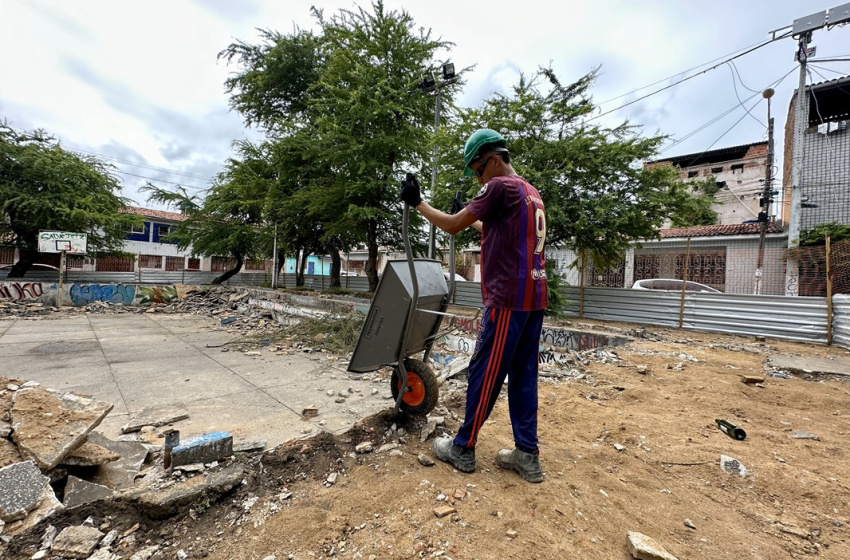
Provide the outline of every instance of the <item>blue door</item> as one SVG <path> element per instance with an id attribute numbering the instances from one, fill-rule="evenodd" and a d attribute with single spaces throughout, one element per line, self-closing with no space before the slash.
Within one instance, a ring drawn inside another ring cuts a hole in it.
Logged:
<path id="1" fill-rule="evenodd" d="M 307 266 L 307 274 L 309 275 L 313 275 L 314 273 L 315 266 L 315 262 L 312 262 L 308 261 Z"/>

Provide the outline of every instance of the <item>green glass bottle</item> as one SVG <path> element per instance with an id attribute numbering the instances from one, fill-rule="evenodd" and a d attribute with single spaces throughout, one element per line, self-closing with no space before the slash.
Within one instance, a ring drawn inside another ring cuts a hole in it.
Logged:
<path id="1" fill-rule="evenodd" d="M 744 440 L 746 437 L 746 432 L 741 428 L 737 426 L 726 420 L 716 419 L 715 421 L 722 432 L 736 440 Z"/>

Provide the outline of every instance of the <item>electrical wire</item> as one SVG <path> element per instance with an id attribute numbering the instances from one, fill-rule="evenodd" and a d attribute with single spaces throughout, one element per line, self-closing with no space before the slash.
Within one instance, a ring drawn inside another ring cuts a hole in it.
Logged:
<path id="1" fill-rule="evenodd" d="M 737 89 L 735 74 L 735 70 L 733 70 L 733 67 L 727 64 L 732 74 L 733 87 L 736 97 L 742 107 L 744 103 L 741 99 Z M 768 127 L 763 122 L 753 115 L 748 111 L 747 113 L 763 127 Z M 741 82 L 742 86 L 752 92 L 755 92 L 754 95 L 761 93 L 751 89 L 747 88 L 744 85 L 742 81 Z"/>
<path id="2" fill-rule="evenodd" d="M 661 88 L 615 108 L 585 120 L 584 122 L 589 122 L 607 115 L 634 104 L 689 80 L 715 69 L 727 63 L 740 57 L 755 51 L 777 40 L 778 39 L 770 39 L 761 43 L 754 47 L 733 56 L 709 68 Z"/>
<path id="3" fill-rule="evenodd" d="M 745 113 L 729 128 L 718 137 L 707 149 L 700 153 L 695 155 L 695 156 L 689 163 L 682 166 L 683 167 L 688 167 L 702 155 L 707 152 L 711 150 L 721 139 L 733 129 L 746 117 L 746 113 Z M 754 108 L 760 101 L 757 101 L 750 109 Z"/>
<path id="4" fill-rule="evenodd" d="M 744 84 L 739 71 L 734 61 L 730 61 L 730 65 L 734 68 L 735 74 L 737 74 L 738 79 L 743 87 L 751 92 L 756 93 L 762 93 L 760 92 L 752 89 L 748 87 Z"/>
<path id="5" fill-rule="evenodd" d="M 160 179 L 139 175 L 116 169 L 115 172 L 120 174 L 149 180 L 183 187 L 203 191 L 210 189 L 207 187 L 200 187 L 189 185 L 182 183 L 178 183 Z"/>
<path id="6" fill-rule="evenodd" d="M 161 167 L 159 167 L 148 164 L 134 162 L 111 156 L 109 156 L 75 148 L 70 148 L 71 151 L 94 156 L 101 158 L 109 159 L 118 162 L 154 170 L 167 172 L 173 174 L 185 176 L 204 180 L 208 180 L 210 178 L 183 172 Z"/>
<path id="7" fill-rule="evenodd" d="M 749 49 L 758 45 L 762 42 L 761 41 L 737 50 L 709 61 L 680 72 L 647 85 L 609 99 L 598 104 L 597 106 L 601 106 L 611 102 L 622 98 L 637 92 L 667 81 L 681 75 L 692 71 L 722 59 L 727 58 L 743 50 Z"/>

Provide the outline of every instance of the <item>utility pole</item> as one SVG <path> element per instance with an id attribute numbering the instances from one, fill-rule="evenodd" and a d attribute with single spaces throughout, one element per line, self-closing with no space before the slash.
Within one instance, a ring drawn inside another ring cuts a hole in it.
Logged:
<path id="1" fill-rule="evenodd" d="M 435 139 L 439 129 L 440 124 L 441 104 L 441 89 L 457 82 L 454 63 L 448 62 L 442 65 L 442 81 L 438 82 L 433 73 L 426 75 L 419 83 L 417 87 L 426 92 L 435 92 L 435 125 L 434 129 Z M 432 167 L 431 188 L 432 196 L 436 187 L 438 171 L 438 148 L 435 141 L 432 153 Z M 429 234 L 429 242 L 428 257 L 434 260 L 436 249 L 436 227 L 430 223 Z"/>
<path id="2" fill-rule="evenodd" d="M 788 249 L 798 248 L 801 229 L 802 188 L 802 173 L 804 133 L 808 125 L 809 96 L 806 90 L 806 71 L 808 58 L 814 54 L 806 47 L 811 43 L 813 31 L 824 28 L 829 28 L 839 24 L 850 22 L 850 4 L 846 4 L 829 9 L 795 20 L 792 25 L 791 35 L 798 39 L 797 59 L 800 65 L 800 73 L 794 112 L 793 146 L 790 205 L 789 212 Z M 788 257 L 786 264 L 785 296 L 799 296 L 799 263 L 795 257 Z"/>
<path id="3" fill-rule="evenodd" d="M 771 99 L 775 92 L 772 88 L 767 88 L 762 95 L 767 101 L 768 129 L 768 148 L 764 190 L 760 202 L 760 211 L 758 215 L 758 219 L 760 224 L 760 235 L 756 269 L 755 274 L 755 284 L 754 293 L 758 296 L 761 292 L 761 282 L 764 274 L 763 270 L 764 254 L 766 231 L 770 222 L 770 214 L 773 194 L 772 185 L 773 175 L 772 170 L 774 159 L 774 121 L 771 115 Z"/>

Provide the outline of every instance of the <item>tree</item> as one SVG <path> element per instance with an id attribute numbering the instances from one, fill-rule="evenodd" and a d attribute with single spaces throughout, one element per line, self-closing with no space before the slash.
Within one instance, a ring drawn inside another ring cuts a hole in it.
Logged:
<path id="1" fill-rule="evenodd" d="M 38 230 L 56 230 L 86 233 L 89 252 L 96 255 L 120 250 L 130 226 L 141 224 L 141 217 L 122 212 L 130 201 L 120 196 L 121 188 L 116 178 L 110 174 L 111 168 L 96 158 L 76 154 L 63 149 L 57 140 L 43 131 L 19 132 L 4 123 L 0 123 L 0 238 L 11 238 L 13 243 L 21 249 L 21 257 L 9 273 L 8 278 L 22 278 L 38 258 Z"/>
<path id="2" fill-rule="evenodd" d="M 203 199 L 189 193 L 180 186 L 175 192 L 149 185 L 142 190 L 150 193 L 148 200 L 174 207 L 186 215 L 186 219 L 169 232 L 169 239 L 176 241 L 180 250 L 191 248 L 193 254 L 207 257 L 218 256 L 229 256 L 236 260 L 235 266 L 213 280 L 211 284 L 220 284 L 240 271 L 246 259 L 264 259 L 270 252 L 270 236 L 265 224 L 263 213 L 267 192 L 274 179 L 266 156 L 261 149 L 247 141 L 237 143 L 237 152 L 241 159 L 232 158 L 226 163 L 225 170 L 218 174 L 212 187 Z"/>
<path id="3" fill-rule="evenodd" d="M 587 120 L 595 108 L 588 93 L 597 73 L 593 71 L 571 84 L 563 85 L 550 68 L 541 68 L 530 79 L 522 75 L 509 94 L 496 94 L 480 107 L 462 113 L 462 123 L 455 125 L 454 142 L 459 142 L 474 129 L 485 126 L 499 130 L 507 137 L 514 168 L 540 190 L 547 212 L 547 242 L 549 246 L 565 245 L 590 257 L 597 266 L 606 267 L 621 259 L 624 250 L 637 240 L 658 238 L 658 230 L 666 219 L 682 210 L 691 198 L 686 185 L 679 180 L 675 170 L 668 166 L 645 167 L 641 164 L 655 155 L 666 137 L 660 135 L 643 137 L 637 127 L 626 122 L 612 129 L 592 124 Z M 448 163 L 451 173 L 457 178 L 464 163 L 455 157 Z M 446 181 L 447 187 L 441 197 L 447 199 L 461 183 Z M 472 196 L 477 186 L 467 185 L 464 192 Z"/>
<path id="4" fill-rule="evenodd" d="M 436 51 L 450 44 L 430 38 L 430 32 L 415 30 L 412 17 L 404 11 L 386 11 L 382 2 L 374 3 L 371 10 L 342 11 L 329 18 L 313 9 L 321 31 L 317 36 L 297 29 L 287 37 L 270 31 L 262 32 L 263 43 L 256 46 L 237 41 L 222 52 L 219 57 L 238 62 L 241 68 L 226 84 L 231 95 L 231 106 L 242 112 L 248 122 L 260 124 L 270 135 L 269 141 L 285 143 L 287 151 L 299 146 L 306 152 L 299 157 L 317 165 L 281 168 L 281 177 L 290 184 L 281 189 L 303 205 L 297 218 L 308 216 L 318 221 L 313 230 L 322 245 L 333 249 L 332 256 L 349 243 L 366 242 L 369 253 L 366 269 L 372 291 L 377 287 L 377 261 L 379 245 L 401 246 L 399 205 L 397 198 L 398 182 L 404 170 L 419 168 L 427 158 L 430 145 L 429 127 L 433 119 L 433 100 L 415 87 L 422 76 L 437 65 L 432 61 Z M 449 87 L 442 94 L 450 102 Z M 299 231 L 310 231 L 301 224 Z"/>

